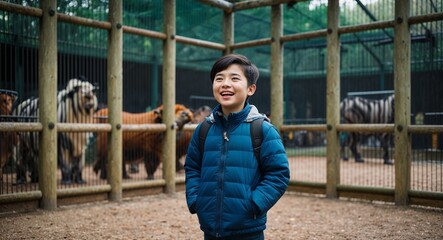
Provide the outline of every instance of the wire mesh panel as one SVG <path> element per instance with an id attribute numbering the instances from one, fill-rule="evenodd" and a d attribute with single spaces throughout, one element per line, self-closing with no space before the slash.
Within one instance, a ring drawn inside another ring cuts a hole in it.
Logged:
<path id="1" fill-rule="evenodd" d="M 86 97 L 73 102 L 77 107 L 86 102 L 87 108 L 106 109 L 109 103 L 107 80 L 108 31 L 58 21 L 57 30 L 57 80 L 58 92 L 54 94 L 60 106 L 74 95 Z M 0 95 L 16 98 L 14 104 L 26 103 L 33 108 L 22 114 L 14 114 L 11 110 L 1 113 L 3 121 L 37 122 L 39 82 L 47 79 L 38 79 L 39 18 L 0 11 Z M 283 46 L 284 99 L 285 124 L 326 124 L 326 37 L 321 37 L 285 42 Z M 384 29 L 340 34 L 341 100 L 349 96 L 380 99 L 393 93 L 393 50 L 394 29 L 388 26 Z M 411 114 L 417 120 L 421 116 L 425 119 L 424 124 L 435 125 L 443 124 L 436 116 L 443 112 L 441 91 L 442 59 L 442 20 L 427 23 L 411 24 Z M 147 114 L 162 104 L 162 89 L 163 40 L 125 32 L 123 38 L 123 114 Z M 101 145 L 109 133 L 61 131 L 58 136 L 57 157 L 58 165 L 57 174 L 58 188 L 81 187 L 107 183 L 100 175 L 105 168 L 96 164 L 98 159 L 111 151 L 106 144 Z M 197 111 L 201 106 L 215 107 L 216 103 L 212 98 L 209 70 L 216 59 L 223 54 L 221 50 L 214 50 L 178 42 L 176 46 L 176 102 Z M 341 184 L 394 188 L 394 167 L 386 162 L 380 141 L 372 135 L 362 135 L 359 147 L 364 163 L 351 160 L 341 162 Z M 326 158 L 324 132 L 294 131 L 283 135 L 294 177 L 296 181 L 326 182 Z M 11 133 L 19 139 L 14 146 L 2 146 L 1 153 L 10 152 L 7 160 L 2 161 L 2 194 L 36 190 L 35 169 L 38 154 L 30 155 L 38 146 L 39 132 Z M 223 11 L 198 1 L 177 1 L 176 22 L 176 34 L 183 37 L 223 44 Z M 163 135 L 156 132 L 155 141 L 142 139 L 139 135 L 152 134 L 148 131 L 127 131 L 125 141 L 123 157 L 126 181 L 143 181 L 147 178 L 160 179 L 162 175 L 161 159 L 152 146 L 159 146 Z M 441 191 L 441 134 L 413 134 L 412 190 Z M 283 21 L 283 36 L 327 29 L 327 0 L 284 4 Z M 348 26 L 395 19 L 395 0 L 381 1 L 374 0 L 360 1 L 340 1 L 340 26 Z M 234 12 L 234 44 L 271 38 L 271 6 Z M 163 1 L 123 1 L 123 25 L 141 29 L 163 32 Z M 250 101 L 263 113 L 270 113 L 270 85 L 271 47 L 267 44 L 256 47 L 235 48 L 235 52 L 248 56 L 261 70 L 257 91 Z M 57 1 L 57 12 L 69 16 L 73 16 L 100 21 L 108 21 L 108 1 Z M 411 1 L 411 17 L 443 12 L 443 1 Z M 177 131 L 177 170 L 181 167 L 191 132 Z M 70 122 L 72 107 L 59 107 L 58 122 Z M 124 124 L 161 123 L 155 114 L 138 122 L 124 122 Z M 39 8 L 39 1 L 8 1 L 22 6 Z M 102 115 L 92 121 L 107 123 L 109 116 Z M 91 118 L 81 117 L 75 123 L 88 123 Z M 392 159 L 393 145 L 389 145 L 387 156 Z M 2 140 L 13 137 L 2 135 Z M 422 137 L 427 140 L 420 143 Z"/>
<path id="2" fill-rule="evenodd" d="M 369 135 L 365 133 L 354 132 L 352 133 L 344 132 L 340 133 L 341 149 L 340 176 L 340 183 L 346 185 L 352 185 L 378 187 L 389 188 L 393 188 L 394 186 L 395 169 L 392 163 L 390 165 L 384 158 L 387 153 L 388 161 L 392 161 L 393 155 L 393 147 L 388 147 L 385 152 L 381 145 L 381 139 L 382 135 Z M 358 138 L 359 143 L 357 146 L 357 155 L 350 150 L 348 142 L 351 133 L 354 138 Z"/>
<path id="3" fill-rule="evenodd" d="M 443 139 L 443 134 L 433 133 L 435 134 L 412 134 L 412 157 L 413 155 L 411 166 L 411 189 L 414 190 L 436 192 L 443 192 Z"/>
<path id="4" fill-rule="evenodd" d="M 325 29 L 327 25 L 327 3 L 324 1 L 305 1 L 292 4 L 285 4 L 283 12 L 284 16 L 283 20 L 284 22 L 284 30 L 283 28 L 284 35 L 287 35 L 312 31 L 323 29 Z"/>
<path id="5" fill-rule="evenodd" d="M 38 98 L 38 89 L 37 85 L 38 71 L 38 55 L 34 48 L 38 45 L 39 31 L 39 19 L 34 17 L 30 17 L 8 12 L 0 11 L 0 106 L 0 122 L 38 122 L 36 109 L 27 109 L 31 111 L 25 114 L 20 114 L 16 107 L 30 97 Z M 38 164 L 35 158 L 33 149 L 38 148 L 38 144 L 39 132 L 0 132 L 0 154 L 2 171 L 0 176 L 1 184 L 0 194 L 7 194 L 37 190 L 38 188 Z"/>
<path id="6" fill-rule="evenodd" d="M 270 35 L 270 31 L 271 7 L 262 7 L 262 8 L 240 11 L 235 13 L 235 23 L 234 36 L 235 37 L 234 41 L 237 43 L 265 38 L 268 38 Z"/>
<path id="7" fill-rule="evenodd" d="M 411 137 L 412 152 L 411 175 L 411 190 L 443 192 L 443 134 L 435 132 L 428 134 L 412 134 Z M 426 113 L 421 112 L 412 115 L 411 124 L 418 126 L 423 125 L 443 125 L 443 113 L 439 112 L 435 113 Z"/>
<path id="8" fill-rule="evenodd" d="M 123 21 L 124 25 L 142 29 L 147 29 L 149 30 L 161 32 L 163 27 L 163 1 L 154 1 L 123 1 Z M 103 1 L 103 3 L 107 3 L 107 1 Z M 102 12 L 106 14 L 106 11 Z"/>
<path id="9" fill-rule="evenodd" d="M 411 34 L 411 123 L 414 125 L 443 125 L 443 100 L 441 93 L 443 87 L 441 79 L 441 69 L 443 69 L 443 44 L 441 40 L 443 36 L 443 21 L 437 21 L 412 25 L 410 28 Z M 442 134 L 434 133 L 429 134 L 412 134 L 411 189 L 420 191 L 443 192 L 442 154 L 443 154 Z M 435 13 L 443 11 L 443 1 L 431 1 L 425 4 L 420 1 L 415 1 L 411 2 L 411 15 L 423 15 Z"/>
<path id="10" fill-rule="evenodd" d="M 316 131 L 291 131 L 283 133 L 283 141 L 286 151 L 288 157 L 291 174 L 291 180 L 307 182 L 326 183 L 326 146 L 325 133 Z"/>
<path id="11" fill-rule="evenodd" d="M 176 20 L 177 18 L 177 27 L 176 31 L 178 35 L 191 38 L 208 41 L 216 43 L 221 43 L 223 40 L 223 11 L 205 4 L 201 4 L 200 2 L 196 1 L 177 1 Z"/>
<path id="12" fill-rule="evenodd" d="M 341 20 L 340 25 L 344 26 L 349 25 L 354 25 L 365 24 L 377 21 L 381 21 L 392 20 L 395 9 L 395 0 L 371 1 L 356 1 L 348 0 L 341 2 L 341 16 L 342 16 Z M 418 1 L 422 4 L 423 1 Z"/>
<path id="13" fill-rule="evenodd" d="M 107 42 L 107 31 L 60 22 L 58 26 L 58 96 L 58 122 L 63 123 L 90 124 L 97 122 L 93 114 L 106 103 L 106 63 L 107 49 L 103 42 Z M 96 158 L 93 151 L 96 133 L 90 132 L 67 132 L 58 133 L 58 173 L 57 182 L 60 189 L 104 184 L 107 182 L 99 179 L 92 168 Z M 101 14 L 96 15 L 92 14 L 93 9 L 99 7 L 85 3 L 85 9 L 81 12 L 76 11 L 72 6 L 59 6 L 68 14 L 86 16 L 93 18 L 103 18 Z"/>
<path id="14" fill-rule="evenodd" d="M 441 0 L 426 1 L 420 0 L 414 0 L 416 1 L 411 1 L 410 8 L 410 16 L 423 15 L 435 13 L 442 12 L 443 8 L 443 1 Z"/>

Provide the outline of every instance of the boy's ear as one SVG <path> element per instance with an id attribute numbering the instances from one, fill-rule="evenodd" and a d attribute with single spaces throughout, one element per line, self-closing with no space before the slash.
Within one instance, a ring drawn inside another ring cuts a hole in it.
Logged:
<path id="1" fill-rule="evenodd" d="M 256 84 L 251 84 L 253 85 L 248 86 L 248 94 L 246 95 L 251 96 L 254 94 L 256 90 Z"/>

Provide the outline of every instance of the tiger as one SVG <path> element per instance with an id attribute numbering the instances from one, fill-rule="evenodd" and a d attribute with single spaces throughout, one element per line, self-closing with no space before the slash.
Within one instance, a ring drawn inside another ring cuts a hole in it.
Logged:
<path id="1" fill-rule="evenodd" d="M 375 100 L 367 99 L 360 97 L 349 97 L 341 101 L 340 108 L 341 115 L 347 124 L 365 123 L 368 124 L 386 124 L 394 122 L 394 95 L 391 95 L 384 99 Z M 345 146 L 349 146 L 350 149 L 357 163 L 363 163 L 364 161 L 357 149 L 357 145 L 365 135 L 355 132 L 351 133 L 341 133 L 341 150 L 344 160 L 348 159 L 344 150 Z M 384 164 L 390 165 L 394 164 L 389 157 L 389 153 L 388 148 L 392 141 L 392 138 L 391 134 L 384 133 L 382 134 L 372 134 L 379 139 L 384 152 L 383 158 L 384 160 Z"/>
<path id="2" fill-rule="evenodd" d="M 65 88 L 57 93 L 57 121 L 61 123 L 93 123 L 92 117 L 98 106 L 98 102 L 96 92 L 98 88 L 84 79 L 80 79 L 74 78 L 69 81 Z M 84 150 L 90 136 L 88 133 L 59 132 L 57 135 L 57 158 L 58 166 L 61 170 L 62 176 L 61 183 L 66 184 L 77 183 L 81 184 L 86 183 L 82 178 L 83 160 Z M 17 162 L 17 169 L 16 180 L 17 184 L 26 183 L 26 174 L 29 169 L 31 182 L 38 182 L 38 153 L 39 149 L 38 142 L 38 134 L 33 132 L 26 132 L 19 135 L 18 151 L 20 156 Z M 39 114 L 39 98 L 30 98 L 19 104 L 14 110 L 13 114 L 22 117 L 23 121 L 35 121 Z"/>

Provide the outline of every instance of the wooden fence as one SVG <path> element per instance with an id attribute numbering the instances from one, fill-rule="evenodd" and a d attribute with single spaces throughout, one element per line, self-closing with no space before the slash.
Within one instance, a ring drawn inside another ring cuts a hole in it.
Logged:
<path id="1" fill-rule="evenodd" d="M 0 203 L 6 205 L 29 201 L 38 202 L 41 209 L 54 210 L 62 199 L 72 197 L 100 195 L 99 199 L 107 199 L 113 201 L 121 201 L 125 190 L 157 188 L 167 193 L 172 193 L 183 187 L 184 179 L 175 179 L 175 144 L 176 130 L 174 126 L 176 44 L 181 43 L 218 50 L 229 53 L 237 49 L 263 45 L 271 45 L 271 87 L 270 91 L 271 111 L 274 125 L 283 132 L 297 130 L 320 131 L 326 132 L 327 144 L 327 184 L 316 184 L 292 181 L 289 190 L 322 193 L 331 198 L 346 196 L 374 199 L 391 199 L 397 205 L 419 204 L 443 207 L 443 193 L 410 191 L 411 144 L 410 133 L 443 133 L 443 126 L 411 126 L 409 117 L 410 113 L 410 25 L 443 20 L 443 12 L 421 16 L 409 17 L 409 1 L 395 1 L 395 19 L 356 26 L 339 27 L 339 1 L 329 0 L 327 29 L 290 35 L 283 35 L 282 28 L 283 5 L 293 0 L 276 0 L 250 1 L 234 3 L 218 0 L 200 0 L 201 4 L 206 4 L 224 11 L 223 43 L 215 43 L 176 35 L 175 17 L 176 5 L 175 0 L 163 0 L 163 32 L 159 32 L 122 25 L 122 1 L 109 0 L 109 21 L 99 21 L 57 13 L 56 0 L 41 0 L 41 8 L 32 8 L 0 1 L 0 10 L 31 16 L 39 17 L 41 26 L 39 52 L 39 80 L 39 93 L 41 103 L 39 123 L 16 123 L 0 122 L 0 131 L 39 131 L 45 151 L 40 151 L 40 163 L 39 190 L 30 192 L 7 195 L 0 195 Z M 56 112 L 56 99 L 42 91 L 56 92 L 57 72 L 57 26 L 58 21 L 107 30 L 109 34 L 108 49 L 108 73 L 107 73 L 110 120 L 109 124 L 90 125 L 85 124 L 79 125 L 57 123 Z M 395 119 L 395 123 L 386 125 L 354 125 L 340 124 L 339 108 L 340 96 L 340 34 L 387 28 L 394 28 L 394 36 Z M 304 40 L 324 36 L 327 40 L 327 123 L 320 125 L 283 125 L 283 46 L 285 42 Z M 153 126 L 149 125 L 131 126 L 122 124 L 122 60 L 123 34 L 132 34 L 163 40 L 163 88 L 164 123 Z M 395 189 L 383 189 L 348 186 L 341 185 L 339 181 L 340 172 L 339 131 L 351 131 L 389 132 L 395 134 Z M 63 131 L 77 131 L 108 132 L 110 136 L 109 172 L 108 185 L 75 189 L 56 189 L 57 153 L 56 141 L 57 133 Z M 152 130 L 165 132 L 165 140 L 163 148 L 163 179 L 135 184 L 122 184 L 122 131 Z M 271 37 L 248 42 L 234 43 L 234 12 L 271 5 Z"/>

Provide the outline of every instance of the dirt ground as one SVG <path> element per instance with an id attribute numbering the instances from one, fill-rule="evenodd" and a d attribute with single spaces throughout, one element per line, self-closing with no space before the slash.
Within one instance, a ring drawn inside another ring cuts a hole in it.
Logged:
<path id="1" fill-rule="evenodd" d="M 60 206 L 56 211 L 50 212 L 41 210 L 25 213 L 0 213 L 0 239 L 202 239 L 203 235 L 199 228 L 197 217 L 189 213 L 186 204 L 184 192 L 180 192 L 174 195 L 163 194 L 125 199 L 120 203 L 104 201 L 78 205 Z M 290 192 L 285 194 L 268 214 L 268 222 L 265 234 L 266 239 L 372 239 L 443 239 L 443 209 L 410 206 L 406 207 L 399 207 L 389 203 L 350 200 L 346 199 L 334 200 L 322 197 Z M 341 163 L 342 182 L 354 185 L 392 187 L 394 182 L 393 167 L 384 165 L 381 160 L 367 159 L 364 165 L 350 161 Z M 324 159 L 306 158 L 300 159 L 291 158 L 292 163 L 291 176 L 294 180 L 323 182 L 326 176 Z M 439 181 L 443 168 L 426 163 L 412 165 L 412 187 L 419 190 L 429 190 L 430 185 L 441 191 L 441 181 Z M 88 185 L 104 184 L 89 168 L 85 168 Z M 147 178 L 143 170 L 136 174 L 131 174 L 133 179 L 128 181 Z M 15 191 L 17 187 L 6 180 L 4 190 Z"/>
<path id="2" fill-rule="evenodd" d="M 187 211 L 184 192 L 179 192 L 174 195 L 168 195 L 162 194 L 126 199 L 119 203 L 113 202 L 99 202 L 77 205 L 62 206 L 54 212 L 39 210 L 28 213 L 0 214 L 0 239 L 202 239 L 203 235 L 199 228 L 198 221 L 196 215 L 192 215 Z M 416 207 L 400 207 L 384 203 L 343 200 L 333 200 L 315 196 L 310 196 L 287 192 L 268 214 L 268 221 L 265 239 L 402 239 L 443 239 L 443 209 Z"/>

